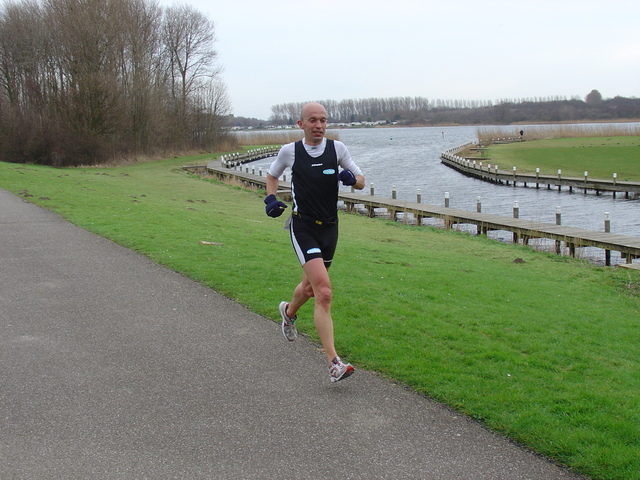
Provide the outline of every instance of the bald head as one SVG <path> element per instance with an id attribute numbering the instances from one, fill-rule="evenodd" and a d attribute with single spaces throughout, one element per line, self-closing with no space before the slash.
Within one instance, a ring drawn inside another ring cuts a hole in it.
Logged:
<path id="1" fill-rule="evenodd" d="M 309 145 L 319 145 L 323 140 L 325 133 L 327 122 L 327 113 L 325 108 L 320 104 L 316 102 L 311 102 L 304 105 L 301 111 L 301 117 L 297 125 L 304 130 L 305 138 L 305 143 Z"/>
<path id="2" fill-rule="evenodd" d="M 309 117 L 313 112 L 314 114 L 321 113 L 326 117 L 327 113 L 325 107 L 319 103 L 315 102 L 309 102 L 303 106 L 301 111 L 300 120 L 304 120 L 304 119 Z"/>

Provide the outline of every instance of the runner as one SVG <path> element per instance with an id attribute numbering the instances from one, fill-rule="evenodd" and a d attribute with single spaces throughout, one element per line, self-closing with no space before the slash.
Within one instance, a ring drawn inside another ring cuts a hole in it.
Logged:
<path id="1" fill-rule="evenodd" d="M 282 320 L 282 333 L 290 341 L 296 340 L 297 334 L 295 323 L 298 311 L 310 298 L 314 296 L 314 322 L 328 361 L 330 380 L 334 382 L 347 378 L 355 371 L 352 365 L 342 362 L 335 349 L 333 323 L 331 312 L 332 290 L 328 270 L 332 262 L 338 239 L 338 221 L 337 210 L 338 182 L 362 190 L 366 183 L 360 169 L 353 161 L 347 148 L 342 142 L 326 139 L 327 113 L 323 105 L 313 102 L 303 106 L 298 126 L 304 131 L 304 140 L 284 145 L 270 167 L 267 178 L 266 214 L 272 217 L 279 217 L 288 206 L 276 198 L 278 179 L 288 166 L 292 171 L 291 186 L 293 206 L 289 227 L 292 244 L 303 269 L 302 279 L 295 289 L 290 302 L 280 302 L 279 309 Z"/>

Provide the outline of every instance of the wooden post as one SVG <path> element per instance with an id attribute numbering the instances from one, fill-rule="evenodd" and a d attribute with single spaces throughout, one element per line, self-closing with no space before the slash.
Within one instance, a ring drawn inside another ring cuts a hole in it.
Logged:
<path id="1" fill-rule="evenodd" d="M 604 229 L 605 233 L 610 233 L 610 216 L 609 212 L 605 212 L 604 215 Z M 605 265 L 607 266 L 611 266 L 611 251 L 609 250 L 605 250 Z"/>
<path id="2" fill-rule="evenodd" d="M 560 169 L 558 169 L 558 191 L 561 191 L 561 178 L 562 170 Z"/>
<path id="3" fill-rule="evenodd" d="M 556 206 L 556 225 L 561 225 L 561 208 L 560 206 Z M 555 242 L 555 253 L 559 255 L 560 253 L 561 255 L 561 243 L 558 239 Z"/>
<path id="4" fill-rule="evenodd" d="M 370 195 L 373 196 L 374 196 L 374 185 L 372 182 L 370 185 Z"/>
<path id="5" fill-rule="evenodd" d="M 585 171 L 584 174 L 584 193 L 586 196 L 587 192 L 587 185 L 588 175 L 588 171 Z"/>
<path id="6" fill-rule="evenodd" d="M 392 199 L 394 199 L 394 201 L 397 197 L 396 186 L 394 185 L 392 185 Z"/>
<path id="7" fill-rule="evenodd" d="M 519 218 L 519 205 L 518 201 L 514 201 L 513 210 L 513 218 L 515 218 L 515 219 Z M 513 243 L 516 244 L 519 242 L 519 236 L 517 232 L 513 232 Z"/>
<path id="8" fill-rule="evenodd" d="M 417 189 L 416 196 L 416 201 L 417 203 L 421 203 L 422 198 L 421 197 L 421 190 L 419 189 Z"/>
<path id="9" fill-rule="evenodd" d="M 445 207 L 448 208 L 449 208 L 449 202 L 450 204 L 449 197 L 449 192 L 445 192 Z"/>
<path id="10" fill-rule="evenodd" d="M 539 175 L 540 169 L 538 168 L 536 168 L 536 189 L 539 189 Z"/>
<path id="11" fill-rule="evenodd" d="M 476 203 L 476 207 L 477 213 L 481 213 L 482 209 L 481 208 L 481 197 L 479 196 L 478 195 Z"/>

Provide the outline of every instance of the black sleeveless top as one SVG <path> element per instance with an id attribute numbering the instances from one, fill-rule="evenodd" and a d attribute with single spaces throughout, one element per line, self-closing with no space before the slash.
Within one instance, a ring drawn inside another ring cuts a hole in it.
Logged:
<path id="1" fill-rule="evenodd" d="M 292 168 L 292 178 L 291 183 L 294 206 L 293 211 L 317 220 L 334 222 L 337 218 L 338 182 L 338 162 L 333 140 L 327 139 L 325 149 L 321 156 L 314 158 L 309 155 L 301 141 L 295 142 L 295 156 Z"/>

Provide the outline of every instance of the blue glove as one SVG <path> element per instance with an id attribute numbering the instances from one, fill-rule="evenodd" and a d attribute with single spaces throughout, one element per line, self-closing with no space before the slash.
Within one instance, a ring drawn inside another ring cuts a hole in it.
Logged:
<path id="1" fill-rule="evenodd" d="M 280 201 L 278 201 L 275 195 L 271 194 L 264 199 L 264 203 L 266 204 L 265 210 L 267 215 L 274 218 L 279 217 L 287 207 L 287 205 Z"/>
<path id="2" fill-rule="evenodd" d="M 354 185 L 357 181 L 357 180 L 354 174 L 350 170 L 346 169 L 344 169 L 339 173 L 338 177 L 341 182 L 346 186 L 350 186 Z"/>

